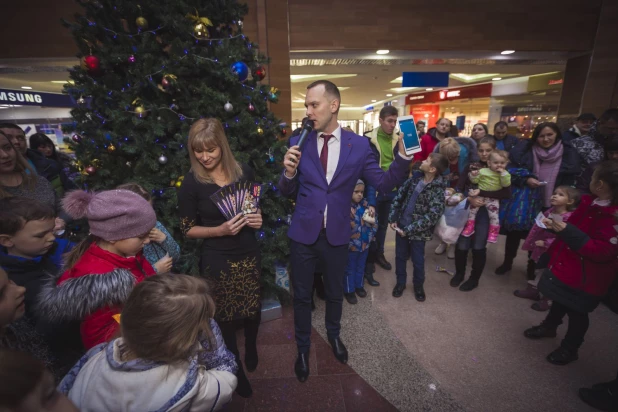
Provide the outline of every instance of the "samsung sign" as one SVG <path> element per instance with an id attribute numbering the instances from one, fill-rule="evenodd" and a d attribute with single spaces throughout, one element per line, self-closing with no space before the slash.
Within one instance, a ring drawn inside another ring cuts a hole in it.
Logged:
<path id="1" fill-rule="evenodd" d="M 68 95 L 52 93 L 30 92 L 17 91 L 15 90 L 0 89 L 0 104 L 32 106 L 61 107 L 71 107 L 76 106 L 76 102 Z"/>

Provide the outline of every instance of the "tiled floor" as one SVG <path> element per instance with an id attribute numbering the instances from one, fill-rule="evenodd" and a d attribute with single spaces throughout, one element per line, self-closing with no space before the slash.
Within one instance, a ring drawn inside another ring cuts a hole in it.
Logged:
<path id="1" fill-rule="evenodd" d="M 312 349 L 310 353 L 310 376 L 306 383 L 301 383 L 296 379 L 293 367 L 297 352 L 294 339 L 293 312 L 291 307 L 283 307 L 283 318 L 262 324 L 258 336 L 259 365 L 255 372 L 248 374 L 254 393 L 250 399 L 244 399 L 236 395 L 224 410 L 232 412 L 284 411 L 299 412 L 305 411 L 362 412 L 388 412 L 397 410 L 350 367 L 340 363 L 335 359 L 330 346 L 314 329 L 312 336 Z M 238 335 L 241 358 L 244 358 L 244 338 L 240 330 Z"/>

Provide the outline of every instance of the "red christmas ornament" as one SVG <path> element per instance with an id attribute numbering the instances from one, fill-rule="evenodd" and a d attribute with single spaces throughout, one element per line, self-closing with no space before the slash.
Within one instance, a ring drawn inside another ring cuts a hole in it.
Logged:
<path id="1" fill-rule="evenodd" d="M 281 133 L 284 137 L 287 133 L 287 131 L 284 127 L 281 131 Z"/>
<path id="2" fill-rule="evenodd" d="M 253 104 L 251 103 L 249 103 L 248 108 L 249 111 L 252 112 L 256 109 L 255 108 Z"/>
<path id="3" fill-rule="evenodd" d="M 92 176 L 92 175 L 96 174 L 97 169 L 93 166 L 88 166 L 85 170 L 87 174 Z"/>
<path id="4" fill-rule="evenodd" d="M 82 63 L 82 67 L 86 70 L 87 70 L 89 74 L 97 74 L 100 70 L 100 59 L 96 56 L 92 55 L 88 55 L 83 58 Z"/>
<path id="5" fill-rule="evenodd" d="M 253 77 L 260 81 L 264 79 L 266 76 L 266 72 L 265 68 L 261 65 L 259 65 L 253 72 Z"/>

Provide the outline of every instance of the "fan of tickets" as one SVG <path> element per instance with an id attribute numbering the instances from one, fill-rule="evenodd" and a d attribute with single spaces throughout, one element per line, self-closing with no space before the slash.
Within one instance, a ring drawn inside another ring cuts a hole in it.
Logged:
<path id="1" fill-rule="evenodd" d="M 262 189 L 260 184 L 252 182 L 237 182 L 223 187 L 212 195 L 210 196 L 211 200 L 215 203 L 227 220 L 230 220 L 240 213 L 244 215 L 248 214 L 257 213 Z"/>

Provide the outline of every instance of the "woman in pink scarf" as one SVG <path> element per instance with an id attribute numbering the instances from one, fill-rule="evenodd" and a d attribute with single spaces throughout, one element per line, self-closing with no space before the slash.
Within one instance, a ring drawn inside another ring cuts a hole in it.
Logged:
<path id="1" fill-rule="evenodd" d="M 563 141 L 561 131 L 555 123 L 545 122 L 537 125 L 530 140 L 521 141 L 511 150 L 509 168 L 520 168 L 527 169 L 534 176 L 523 179 L 512 176 L 512 187 L 527 185 L 531 188 L 539 188 L 542 202 L 542 210 L 546 210 L 551 206 L 550 201 L 554 189 L 559 186 L 575 186 L 576 177 L 579 172 L 579 156 L 570 143 Z M 503 264 L 496 269 L 496 274 L 504 274 L 511 270 L 514 258 L 516 257 L 521 239 L 525 239 L 528 233 L 527 231 L 506 231 L 505 256 Z M 527 271 L 533 279 L 535 266 L 534 261 L 529 260 Z"/>

